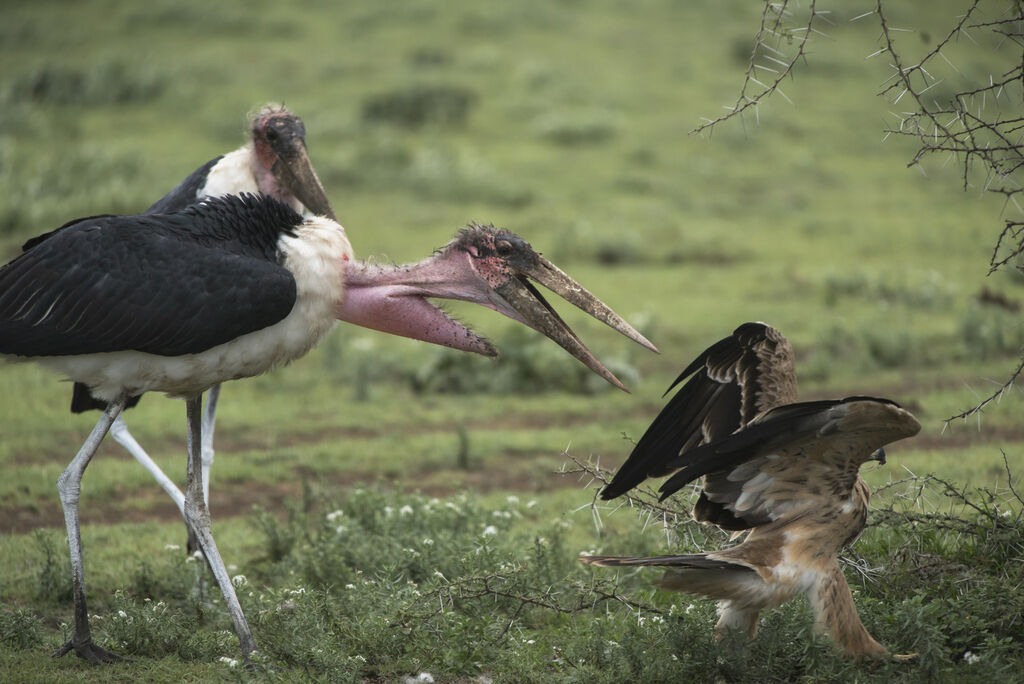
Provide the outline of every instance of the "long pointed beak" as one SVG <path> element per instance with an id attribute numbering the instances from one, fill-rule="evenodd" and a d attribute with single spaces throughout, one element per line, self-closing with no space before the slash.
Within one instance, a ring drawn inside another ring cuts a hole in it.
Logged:
<path id="1" fill-rule="evenodd" d="M 609 307 L 543 256 L 538 255 L 535 267 L 522 269 L 525 276 L 532 278 L 575 306 L 627 337 L 656 353 L 660 353 L 657 348 Z M 535 290 L 535 296 L 541 297 Z"/>
<path id="2" fill-rule="evenodd" d="M 496 292 L 513 311 L 499 310 L 547 336 L 590 369 L 618 388 L 628 392 L 624 385 L 595 357 L 540 293 L 526 278 L 531 277 L 585 312 L 654 352 L 659 350 L 606 305 L 549 261 L 538 255 L 537 263 L 532 267 L 516 269 L 521 272 L 495 288 Z"/>
<path id="3" fill-rule="evenodd" d="M 336 216 L 322 184 L 311 162 L 304 144 L 300 139 L 286 151 L 278 153 L 278 158 L 271 171 L 295 196 L 313 214 L 327 217 L 337 221 Z"/>
<path id="4" fill-rule="evenodd" d="M 496 349 L 489 342 L 447 315 L 427 300 L 442 299 L 466 301 L 490 308 L 545 335 L 594 372 L 624 391 L 629 391 L 588 349 L 531 282 L 531 278 L 585 312 L 650 350 L 657 352 L 657 348 L 606 305 L 549 261 L 540 256 L 526 241 L 510 232 L 487 226 L 471 225 L 432 257 L 418 263 L 399 267 L 382 267 L 352 262 L 345 269 L 346 294 L 336 313 L 338 319 L 365 327 L 485 355 L 496 355 Z"/>

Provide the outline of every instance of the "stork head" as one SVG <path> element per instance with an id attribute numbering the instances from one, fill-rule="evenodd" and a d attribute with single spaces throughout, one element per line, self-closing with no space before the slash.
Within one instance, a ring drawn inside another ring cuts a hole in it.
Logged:
<path id="1" fill-rule="evenodd" d="M 287 190 L 314 214 L 321 215 L 337 220 L 322 184 L 308 156 L 305 141 L 305 128 L 301 119 L 282 106 L 268 105 L 261 109 L 252 119 L 252 137 L 255 154 L 263 168 L 269 172 L 281 187 Z M 261 187 L 266 194 L 277 194 Z"/>
<path id="2" fill-rule="evenodd" d="M 494 357 L 499 353 L 491 343 L 451 317 L 430 302 L 430 298 L 468 301 L 487 307 L 540 332 L 554 341 L 596 373 L 621 389 L 626 388 L 586 347 L 535 287 L 531 279 L 638 343 L 657 353 L 656 348 L 611 309 L 552 263 L 533 250 L 529 243 L 513 233 L 490 226 L 471 225 L 428 259 L 412 265 L 385 267 L 355 263 L 347 266 L 345 297 L 337 313 L 338 319 L 373 329 Z"/>

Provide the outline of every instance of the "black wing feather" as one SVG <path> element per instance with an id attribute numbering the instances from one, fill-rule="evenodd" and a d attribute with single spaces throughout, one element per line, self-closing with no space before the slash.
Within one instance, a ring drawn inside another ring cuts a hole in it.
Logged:
<path id="1" fill-rule="evenodd" d="M 197 353 L 278 322 L 290 312 L 297 297 L 293 275 L 281 265 L 276 243 L 281 234 L 290 232 L 303 220 L 294 211 L 273 199 L 249 196 L 212 199 L 178 214 L 105 217 L 78 222 L 41 241 L 0 270 L 0 353 L 27 356 L 70 355 L 131 350 L 169 356 Z"/>
<path id="2" fill-rule="evenodd" d="M 825 400 L 795 403 L 773 409 L 735 433 L 682 454 L 669 465 L 681 469 L 662 484 L 660 490 L 664 499 L 701 476 L 716 471 L 726 472 L 739 464 L 766 454 L 781 444 L 789 444 L 800 434 L 812 434 L 826 423 L 828 410 L 839 405 L 859 401 L 873 401 L 897 405 L 889 399 L 858 396 L 835 400 Z"/>
<path id="3" fill-rule="evenodd" d="M 220 155 L 197 169 L 166 195 L 148 208 L 144 213 L 149 214 L 178 212 L 195 203 L 201 190 L 205 187 L 210 171 L 224 156 Z"/>
<path id="4" fill-rule="evenodd" d="M 679 454 L 689 452 L 703 442 L 726 436 L 743 426 L 764 408 L 757 405 L 762 395 L 758 346 L 769 340 L 789 347 L 780 333 L 762 323 L 745 323 L 737 328 L 732 335 L 716 342 L 695 359 L 671 384 L 666 394 L 688 377 L 686 384 L 672 397 L 641 438 L 626 461 L 601 493 L 603 499 L 612 499 L 635 487 L 647 478 L 667 475 L 678 467 L 667 464 L 677 461 Z M 784 378 L 795 386 L 795 378 Z"/>

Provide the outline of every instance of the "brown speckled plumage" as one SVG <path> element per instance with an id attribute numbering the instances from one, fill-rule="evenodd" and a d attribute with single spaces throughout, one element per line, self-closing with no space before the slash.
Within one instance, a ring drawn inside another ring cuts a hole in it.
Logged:
<path id="1" fill-rule="evenodd" d="M 883 458 L 881 446 L 918 433 L 921 424 L 908 412 L 889 400 L 866 397 L 796 403 L 796 379 L 791 346 L 778 331 L 762 323 L 747 323 L 703 353 L 675 382 L 693 376 L 659 415 L 601 496 L 612 499 L 648 477 L 674 473 L 661 487 L 663 498 L 704 475 L 704 487 L 693 516 L 731 530 L 750 530 L 744 542 L 721 551 L 643 558 L 596 556 L 580 558 L 586 563 L 608 566 L 645 565 L 667 566 L 661 586 L 719 600 L 718 637 L 735 628 L 754 638 L 761 610 L 778 606 L 801 593 L 808 596 L 815 615 L 815 630 L 829 634 L 847 656 L 881 657 L 888 652 L 864 629 L 836 557 L 839 550 L 857 539 L 865 526 L 870 489 L 858 474 L 862 463 Z"/>

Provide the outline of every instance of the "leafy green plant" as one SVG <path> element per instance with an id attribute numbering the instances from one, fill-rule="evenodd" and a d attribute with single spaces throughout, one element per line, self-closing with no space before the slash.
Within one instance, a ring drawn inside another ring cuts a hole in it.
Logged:
<path id="1" fill-rule="evenodd" d="M 13 651 L 39 648 L 42 642 L 43 627 L 38 617 L 29 610 L 25 609 L 19 609 L 9 610 L 5 608 L 0 610 L 0 646 Z"/>

